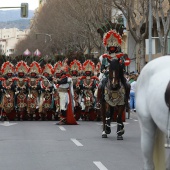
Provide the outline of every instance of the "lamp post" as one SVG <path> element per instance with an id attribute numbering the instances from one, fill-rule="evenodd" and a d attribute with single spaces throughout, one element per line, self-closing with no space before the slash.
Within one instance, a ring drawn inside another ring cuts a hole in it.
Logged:
<path id="1" fill-rule="evenodd" d="M 152 21 L 153 23 L 152 18 L 152 0 L 149 0 L 149 55 L 148 62 L 152 60 L 152 28 L 153 24 Z"/>
<path id="2" fill-rule="evenodd" d="M 50 39 L 51 42 L 52 40 L 52 34 L 42 33 L 36 33 L 36 38 L 37 40 L 37 35 L 44 35 L 45 37 L 45 44 L 47 41 L 46 37 L 48 36 Z"/>

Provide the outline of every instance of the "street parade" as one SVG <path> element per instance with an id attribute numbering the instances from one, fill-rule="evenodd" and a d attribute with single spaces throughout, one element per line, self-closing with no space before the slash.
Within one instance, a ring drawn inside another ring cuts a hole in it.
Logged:
<path id="1" fill-rule="evenodd" d="M 6 170 L 94 170 L 170 170 L 170 46 L 170 0 L 134 0 L 64 0 L 25 0 L 25 3 L 20 0 L 6 0 L 0 2 L 0 135 L 0 161 L 1 169 Z"/>
<path id="2" fill-rule="evenodd" d="M 53 64 L 46 62 L 42 64 L 37 61 L 33 61 L 28 64 L 26 60 L 21 60 L 14 64 L 9 61 L 4 62 L 1 67 L 0 87 L 1 91 L 1 120 L 59 120 L 59 124 L 77 124 L 76 121 L 80 119 L 87 121 L 101 120 L 103 117 L 100 112 L 101 98 L 103 101 L 101 94 L 102 87 L 104 87 L 109 73 L 109 62 L 114 59 L 118 65 L 117 67 L 121 67 L 121 73 L 118 69 L 114 74 L 114 76 L 121 75 L 120 79 L 116 79 L 113 89 L 115 89 L 112 96 L 119 96 L 119 98 L 114 98 L 113 103 L 107 95 L 109 105 L 116 106 L 118 102 L 120 106 L 125 104 L 128 108 L 129 93 L 128 84 L 124 76 L 124 67 L 130 64 L 130 61 L 126 54 L 123 54 L 120 47 L 121 43 L 121 37 L 115 30 L 110 30 L 104 37 L 103 41 L 107 47 L 108 52 L 101 56 L 99 61 L 95 64 L 92 60 L 88 59 L 82 63 L 78 60 L 73 58 L 69 63 L 67 57 L 62 61 L 57 61 Z M 119 119 L 125 116 L 124 114 L 125 107 L 122 107 Z M 122 85 L 119 91 L 120 80 L 123 86 Z M 119 120 L 120 125 L 123 121 Z M 112 116 L 107 117 L 109 120 Z"/>

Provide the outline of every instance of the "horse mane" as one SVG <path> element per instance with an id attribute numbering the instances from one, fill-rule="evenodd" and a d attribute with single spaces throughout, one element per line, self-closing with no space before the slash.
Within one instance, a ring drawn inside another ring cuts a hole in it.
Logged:
<path id="1" fill-rule="evenodd" d="M 118 58 L 118 60 L 116 59 L 114 59 L 110 61 L 109 72 L 112 71 L 117 71 L 120 73 L 118 74 L 120 79 L 124 76 L 124 68 L 123 64 L 120 63 Z"/>
<path id="2" fill-rule="evenodd" d="M 110 63 L 109 71 L 110 70 L 116 71 L 119 70 L 119 61 L 117 59 L 113 59 Z"/>

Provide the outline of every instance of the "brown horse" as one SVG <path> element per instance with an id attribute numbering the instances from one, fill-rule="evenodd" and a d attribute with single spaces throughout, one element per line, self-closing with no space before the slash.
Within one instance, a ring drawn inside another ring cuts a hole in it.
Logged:
<path id="1" fill-rule="evenodd" d="M 123 63 L 120 63 L 120 59 L 113 59 L 107 61 L 110 63 L 109 67 L 108 74 L 100 83 L 98 88 L 97 99 L 97 106 L 102 114 L 103 126 L 102 138 L 107 138 L 107 134 L 111 134 L 111 129 L 110 125 L 113 115 L 116 109 L 117 115 L 117 140 L 123 140 L 124 128 L 123 122 L 122 119 L 122 115 L 125 110 L 125 99 L 126 93 L 125 88 L 128 85 L 122 84 L 126 82 L 124 77 L 123 74 L 123 67 L 124 67 Z"/>

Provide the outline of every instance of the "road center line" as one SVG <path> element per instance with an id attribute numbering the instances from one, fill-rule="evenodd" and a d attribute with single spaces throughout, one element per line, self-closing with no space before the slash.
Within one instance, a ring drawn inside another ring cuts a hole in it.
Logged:
<path id="1" fill-rule="evenodd" d="M 83 146 L 79 141 L 73 138 L 70 139 L 78 146 Z"/>
<path id="2" fill-rule="evenodd" d="M 139 121 L 136 119 L 134 119 L 134 121 Z"/>
<path id="3" fill-rule="evenodd" d="M 93 161 L 93 162 L 99 169 L 100 170 L 109 170 L 99 161 Z"/>
<path id="4" fill-rule="evenodd" d="M 59 126 L 60 130 L 65 131 L 67 130 L 62 126 Z"/>

